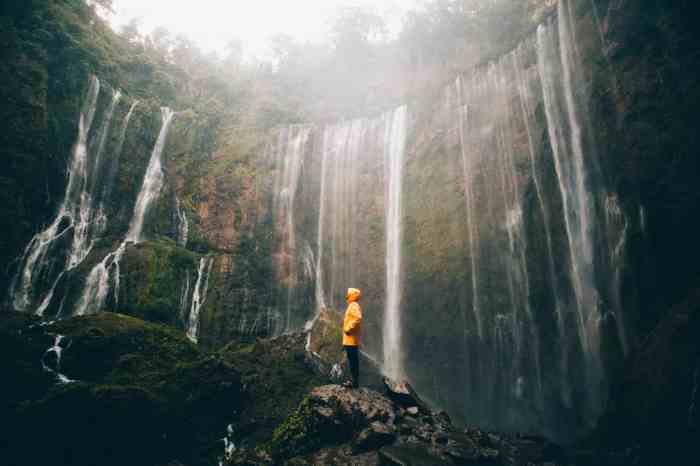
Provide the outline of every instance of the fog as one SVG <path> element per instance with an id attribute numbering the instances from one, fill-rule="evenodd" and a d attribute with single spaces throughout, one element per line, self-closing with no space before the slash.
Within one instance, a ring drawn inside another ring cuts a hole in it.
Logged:
<path id="1" fill-rule="evenodd" d="M 223 52 L 227 44 L 234 39 L 240 39 L 244 44 L 246 55 L 261 55 L 266 53 L 269 38 L 277 34 L 287 34 L 302 42 L 322 40 L 327 32 L 327 25 L 334 12 L 344 7 L 358 7 L 371 8 L 385 18 L 390 31 L 398 30 L 405 12 L 419 4 L 421 0 L 306 0 L 293 2 L 286 0 L 229 1 L 219 0 L 178 1 L 168 0 L 114 0 L 114 12 L 109 19 L 117 30 L 134 19 L 139 19 L 141 32 L 147 33 L 158 27 L 164 27 L 174 34 L 184 34 L 206 51 Z"/>

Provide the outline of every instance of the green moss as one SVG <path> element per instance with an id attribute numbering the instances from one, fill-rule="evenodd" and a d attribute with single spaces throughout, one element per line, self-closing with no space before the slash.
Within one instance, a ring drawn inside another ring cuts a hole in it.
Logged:
<path id="1" fill-rule="evenodd" d="M 312 400 L 307 396 L 302 401 L 297 410 L 275 429 L 272 435 L 272 439 L 261 447 L 263 451 L 265 451 L 276 458 L 289 458 L 305 454 L 316 450 L 321 445 L 323 440 L 321 436 L 317 435 L 314 414 L 312 408 Z"/>
<path id="2" fill-rule="evenodd" d="M 13 348 L 1 348 L 16 355 L 16 360 L 5 369 L 10 378 L 3 388 L 18 395 L 11 399 L 4 396 L 0 409 L 3 419 L 18 427 L 9 442 L 17 447 L 4 457 L 13 458 L 15 452 L 27 451 L 37 425 L 61 424 L 46 441 L 47 448 L 19 464 L 53 461 L 59 464 L 87 464 L 93 462 L 106 465 L 128 464 L 164 464 L 173 457 L 190 465 L 211 464 L 220 452 L 211 450 L 241 407 L 241 378 L 236 368 L 219 354 L 204 354 L 180 332 L 170 327 L 146 322 L 132 317 L 108 313 L 64 320 L 48 326 L 35 325 L 34 319 L 16 313 L 3 313 L 0 318 L 0 343 L 12 344 Z M 53 376 L 41 369 L 40 358 L 53 342 L 53 334 L 65 335 L 60 371 L 78 382 L 56 385 Z M 32 367 L 34 372 L 22 377 L 25 368 Z M 41 384 L 37 383 L 42 373 L 46 380 Z"/>
<path id="3" fill-rule="evenodd" d="M 250 445 L 258 444 L 269 439 L 276 427 L 292 413 L 307 394 L 316 386 L 324 384 L 327 380 L 314 374 L 305 362 L 305 339 L 302 334 L 286 336 L 268 340 L 260 340 L 253 344 L 245 344 L 231 343 L 217 352 L 241 373 L 242 383 L 249 388 L 245 393 L 246 401 L 239 417 L 239 428 L 243 435 L 242 441 Z"/>
<path id="4" fill-rule="evenodd" d="M 121 294 L 119 301 L 120 311 L 154 322 L 167 323 L 180 328 L 184 326 L 181 304 L 183 292 L 187 287 L 186 280 L 190 282 L 190 293 L 195 284 L 200 256 L 178 246 L 168 238 L 161 238 L 155 241 L 151 241 L 128 247 L 123 261 Z"/>

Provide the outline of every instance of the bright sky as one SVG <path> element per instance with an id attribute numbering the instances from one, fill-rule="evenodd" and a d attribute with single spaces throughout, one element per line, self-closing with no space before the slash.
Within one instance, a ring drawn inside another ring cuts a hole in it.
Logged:
<path id="1" fill-rule="evenodd" d="M 405 12 L 418 4 L 420 0 L 114 0 L 115 14 L 111 21 L 117 30 L 134 18 L 139 18 L 143 21 L 142 32 L 149 32 L 161 25 L 174 34 L 182 33 L 198 44 L 203 50 L 223 52 L 227 43 L 233 38 L 238 37 L 245 43 L 247 54 L 264 54 L 270 37 L 277 33 L 285 33 L 303 42 L 320 40 L 325 36 L 328 19 L 337 8 L 344 6 L 370 6 L 388 19 L 390 29 L 397 28 Z"/>

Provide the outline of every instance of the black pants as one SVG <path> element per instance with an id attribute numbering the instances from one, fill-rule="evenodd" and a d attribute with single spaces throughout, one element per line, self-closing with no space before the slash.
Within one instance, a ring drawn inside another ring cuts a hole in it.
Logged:
<path id="1" fill-rule="evenodd" d="M 359 387 L 359 354 L 357 346 L 343 346 L 346 352 L 351 375 L 352 379 L 352 383 L 354 387 Z"/>

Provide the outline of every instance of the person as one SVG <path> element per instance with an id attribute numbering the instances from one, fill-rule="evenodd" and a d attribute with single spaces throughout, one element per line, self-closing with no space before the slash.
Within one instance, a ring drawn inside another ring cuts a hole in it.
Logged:
<path id="1" fill-rule="evenodd" d="M 359 352 L 362 317 L 362 310 L 359 301 L 361 294 L 361 290 L 354 288 L 348 288 L 346 295 L 346 300 L 348 304 L 344 318 L 342 343 L 347 356 L 351 377 L 351 381 L 344 382 L 346 387 L 359 388 Z"/>

